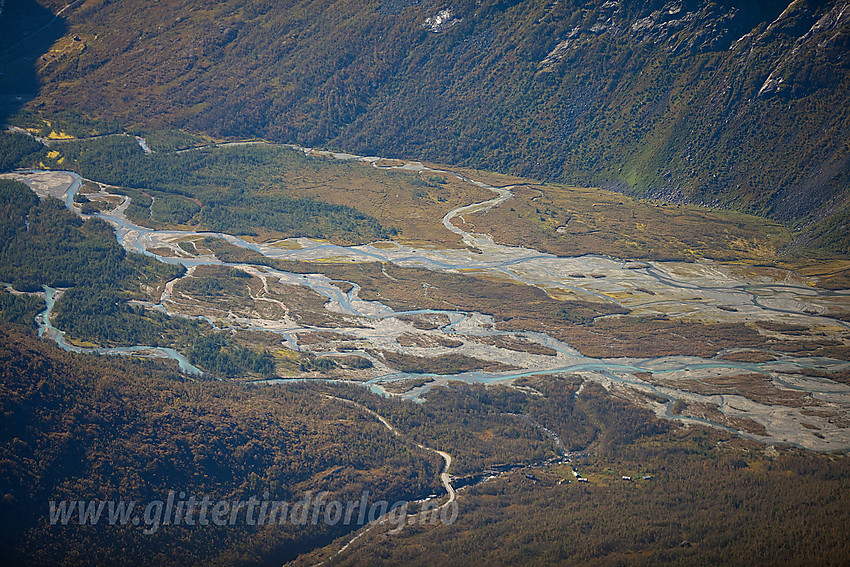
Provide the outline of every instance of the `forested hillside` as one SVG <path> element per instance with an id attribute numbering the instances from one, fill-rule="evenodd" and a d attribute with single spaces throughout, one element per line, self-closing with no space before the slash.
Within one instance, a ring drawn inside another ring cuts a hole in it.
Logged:
<path id="1" fill-rule="evenodd" d="M 847 457 L 765 447 L 720 431 L 667 424 L 576 376 L 534 378 L 523 382 L 540 393 L 529 397 L 512 388 L 457 384 L 432 391 L 423 405 L 378 397 L 357 386 L 319 383 L 255 388 L 232 383 L 188 382 L 161 364 L 114 357 L 92 358 L 68 353 L 4 323 L 0 328 L 0 443 L 4 457 L 1 463 L 0 548 L 9 561 L 37 565 L 114 563 L 116 556 L 126 565 L 276 565 L 343 535 L 346 530 L 327 526 L 165 526 L 149 536 L 140 528 L 106 524 L 49 526 L 48 500 L 121 498 L 142 503 L 164 498 L 169 489 L 234 501 L 269 492 L 272 499 L 293 501 L 307 490 L 329 490 L 335 498 L 358 498 L 365 488 L 376 498 L 413 499 L 436 490 L 439 459 L 413 445 L 421 443 L 451 451 L 455 486 L 477 482 L 488 467 L 534 462 L 553 456 L 555 445 L 533 423 L 543 424 L 562 439 L 566 450 L 579 450 L 572 463 L 518 470 L 463 492 L 462 513 L 454 526 L 408 527 L 389 539 L 380 528 L 371 531 L 339 559 L 344 564 L 470 564 L 476 549 L 484 549 L 493 564 L 604 563 L 614 558 L 627 564 L 747 561 L 756 556 L 776 565 L 809 560 L 838 565 L 846 557 Z M 403 435 L 399 439 L 364 410 L 324 398 L 325 393 L 348 398 L 385 416 Z M 571 470 L 579 470 L 590 483 L 575 483 Z M 317 556 L 306 555 L 302 564 L 315 564 Z M 352 537 L 339 537 L 332 552 Z"/>
<path id="2" fill-rule="evenodd" d="M 134 500 L 142 504 L 165 497 L 170 490 L 231 500 L 254 496 L 295 502 L 307 490 L 327 490 L 340 499 L 359 499 L 365 488 L 377 499 L 417 498 L 434 490 L 439 463 L 437 457 L 397 440 L 380 423 L 341 404 L 323 403 L 321 393 L 310 387 L 244 389 L 228 383 L 188 383 L 160 363 L 111 358 L 99 360 L 70 354 L 4 323 L 0 327 L 0 418 L 2 422 L 0 476 L 3 498 L 0 504 L 0 549 L 9 565 L 110 564 L 146 565 L 230 564 L 278 564 L 343 531 L 342 526 L 245 525 L 199 528 L 173 526 L 146 536 L 141 529 L 109 524 L 51 526 L 48 521 L 48 500 Z"/>
<path id="3" fill-rule="evenodd" d="M 737 208 L 810 227 L 803 242 L 828 254 L 847 253 L 846 222 L 850 128 L 850 48 L 850 10 L 844 1 L 720 2 L 627 0 L 581 2 L 466 0 L 450 3 L 409 0 L 342 2 L 332 0 L 234 1 L 172 0 L 154 3 L 90 0 L 70 6 L 56 24 L 3 54 L 12 59 L 30 42 L 41 90 L 29 107 L 51 113 L 68 108 L 141 128 L 171 126 L 228 137 L 254 136 L 371 154 L 417 158 L 488 168 L 545 179 L 606 186 L 633 193 Z M 0 22 L 16 38 L 47 17 L 37 4 L 7 10 Z M 46 54 L 37 41 L 60 25 L 68 27 Z"/>

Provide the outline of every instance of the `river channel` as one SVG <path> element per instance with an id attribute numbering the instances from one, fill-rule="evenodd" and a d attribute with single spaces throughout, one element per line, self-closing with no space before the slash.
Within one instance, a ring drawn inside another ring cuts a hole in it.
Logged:
<path id="1" fill-rule="evenodd" d="M 468 339 L 509 333 L 494 330 L 493 319 L 481 313 L 432 310 L 396 311 L 379 302 L 360 299 L 357 284 L 344 291 L 324 274 L 295 274 L 261 266 L 226 264 L 289 285 L 305 286 L 327 298 L 326 310 L 365 320 L 367 324 L 332 330 L 356 336 L 376 347 L 400 350 L 395 338 L 412 328 L 398 316 L 422 313 L 446 316 L 448 324 L 431 332 L 465 340 L 457 352 L 522 368 L 501 373 L 469 372 L 449 376 L 401 373 L 377 362 L 375 376 L 361 383 L 384 394 L 383 384 L 411 378 L 433 379 L 401 395 L 418 402 L 428 390 L 452 380 L 474 383 L 511 383 L 519 378 L 564 373 L 577 374 L 616 393 L 639 392 L 647 395 L 640 399 L 663 418 L 719 427 L 746 437 L 770 443 L 785 443 L 820 451 L 850 451 L 850 386 L 824 379 L 799 374 L 801 367 L 832 371 L 850 368 L 848 361 L 774 353 L 776 361 L 753 363 L 689 356 L 601 359 L 584 356 L 571 346 L 540 332 L 510 333 L 555 351 L 554 357 L 510 351 Z M 770 320 L 806 325 L 845 337 L 850 324 L 827 315 L 850 308 L 850 291 L 826 291 L 809 286 L 791 271 L 778 275 L 742 275 L 736 267 L 716 263 L 630 262 L 602 256 L 558 257 L 530 249 L 497 244 L 490 236 L 465 232 L 453 220 L 497 206 L 512 197 L 510 187 L 494 187 L 447 171 L 431 170 L 416 161 L 396 167 L 412 171 L 433 171 L 456 176 L 494 192 L 493 199 L 456 208 L 441 218 L 444 225 L 461 238 L 470 248 L 444 250 L 411 248 L 394 242 L 345 247 L 303 238 L 293 240 L 298 246 L 253 243 L 232 235 L 220 233 L 149 229 L 133 223 L 124 215 L 130 198 L 111 211 L 96 214 L 115 227 L 117 239 L 127 250 L 188 267 L 225 264 L 212 255 L 187 255 L 177 244 L 187 238 L 213 236 L 272 258 L 309 261 L 322 260 L 379 261 L 434 270 L 483 272 L 546 289 L 560 289 L 588 299 L 614 297 L 634 314 L 657 313 L 702 321 L 740 322 Z M 763 404 L 736 393 L 703 395 L 675 387 L 675 381 L 724 376 L 744 371 L 770 375 L 774 386 L 806 393 L 812 407 L 822 410 L 820 415 L 805 408 Z M 102 354 L 136 354 L 173 358 L 188 375 L 201 373 L 175 350 L 141 345 L 116 348 L 84 348 L 70 344 L 49 321 L 57 290 L 47 289 L 45 293 L 47 308 L 38 318 L 39 334 L 54 339 L 63 349 Z M 84 180 L 73 172 L 33 170 L 3 175 L 26 183 L 41 197 L 60 198 L 70 210 L 80 214 L 73 200 Z M 672 408 L 677 400 L 714 406 L 727 418 L 747 418 L 765 428 L 755 432 L 710 418 L 675 414 Z M 289 346 L 297 348 L 297 332 L 311 330 L 288 319 L 280 321 L 248 320 L 251 328 L 279 333 Z M 378 159 L 334 153 L 337 159 L 358 159 L 377 167 Z M 166 292 L 158 305 L 149 306 L 174 314 Z M 641 372 L 664 378 L 663 385 L 639 378 Z M 163 248 L 173 250 L 173 256 L 151 252 Z M 635 289 L 652 290 L 652 296 L 633 293 Z M 426 351 L 413 348 L 410 352 L 422 357 Z M 594 274 L 589 279 L 575 274 Z"/>

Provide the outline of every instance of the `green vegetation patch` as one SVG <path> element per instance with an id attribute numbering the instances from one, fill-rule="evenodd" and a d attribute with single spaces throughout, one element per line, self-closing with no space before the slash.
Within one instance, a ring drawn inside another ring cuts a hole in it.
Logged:
<path id="1" fill-rule="evenodd" d="M 116 240 L 113 229 L 102 220 L 92 218 L 83 220 L 67 210 L 61 201 L 50 198 L 41 200 L 23 183 L 0 180 L 0 243 L 0 281 L 8 281 L 19 291 L 41 291 L 43 285 L 67 289 L 57 301 L 54 314 L 59 327 L 69 332 L 69 337 L 93 342 L 102 345 L 182 345 L 200 330 L 197 324 L 184 319 L 174 318 L 126 303 L 131 299 L 149 299 L 148 293 L 155 295 L 164 282 L 183 274 L 183 267 L 161 263 L 139 254 L 127 254 Z M 12 319 L 26 318 L 33 307 L 30 299 L 3 300 Z"/>
<path id="2" fill-rule="evenodd" d="M 45 153 L 44 148 L 40 143 L 28 135 L 16 132 L 6 131 L 0 131 L 0 171 L 4 171 L 27 165 L 31 165 L 37 162 L 37 158 Z"/>
<path id="3" fill-rule="evenodd" d="M 55 287 L 90 286 L 111 286 L 122 282 L 138 289 L 139 281 L 149 274 L 159 275 L 160 270 L 180 273 L 182 267 L 157 267 L 155 261 L 139 256 L 130 260 L 115 238 L 113 229 L 104 221 L 97 219 L 83 220 L 67 210 L 62 202 L 53 198 L 41 200 L 23 183 L 0 180 L 0 207 L 5 213 L 0 220 L 0 235 L 4 245 L 0 253 L 0 280 L 15 283 L 15 287 L 23 291 L 30 291 L 44 284 Z"/>
<path id="4" fill-rule="evenodd" d="M 57 112 L 48 114 L 27 110 L 23 110 L 10 117 L 8 121 L 18 127 L 26 129 L 34 134 L 44 138 L 51 139 L 86 138 L 90 137 L 121 133 L 122 129 L 119 123 L 115 121 L 88 117 L 73 110 L 61 110 Z"/>
<path id="5" fill-rule="evenodd" d="M 239 377 L 249 373 L 265 376 L 271 375 L 274 369 L 274 357 L 266 351 L 256 352 L 240 346 L 230 345 L 224 332 L 207 336 L 198 337 L 187 351 L 187 356 L 190 362 L 217 375 L 229 378 Z"/>
<path id="6" fill-rule="evenodd" d="M 0 319 L 9 322 L 25 326 L 33 329 L 36 327 L 34 319 L 38 313 L 45 309 L 45 305 L 44 300 L 37 296 L 28 294 L 12 293 L 4 288 L 0 288 Z"/>
<path id="7" fill-rule="evenodd" d="M 346 204 L 333 204 L 291 189 L 298 176 L 293 177 L 293 169 L 303 176 L 324 168 L 333 169 L 333 164 L 324 160 L 312 159 L 288 148 L 264 146 L 245 146 L 200 149 L 183 153 L 144 153 L 135 139 L 128 136 L 113 136 L 63 144 L 53 166 L 72 169 L 87 178 L 132 190 L 133 205 L 127 211 L 128 217 L 147 226 L 172 227 L 188 224 L 209 230 L 252 236 L 272 235 L 276 238 L 301 237 L 328 239 L 347 244 L 370 242 L 387 238 L 396 233 L 393 228 L 384 226 L 377 219 Z M 387 176 L 384 172 L 374 172 L 369 175 Z M 349 193 L 346 203 L 353 202 Z"/>
<path id="8" fill-rule="evenodd" d="M 100 288 L 74 287 L 64 292 L 56 302 L 53 313 L 53 322 L 59 328 L 67 332 L 69 336 L 103 346 L 168 346 L 183 348 L 189 344 L 194 336 L 208 329 L 207 324 L 180 317 L 172 317 L 156 311 L 149 310 L 142 306 L 127 303 L 133 295 L 108 287 Z"/>
<path id="9" fill-rule="evenodd" d="M 212 143 L 209 138 L 174 129 L 133 129 L 131 133 L 143 137 L 149 149 L 155 152 L 162 152 L 179 151 L 202 146 Z"/>

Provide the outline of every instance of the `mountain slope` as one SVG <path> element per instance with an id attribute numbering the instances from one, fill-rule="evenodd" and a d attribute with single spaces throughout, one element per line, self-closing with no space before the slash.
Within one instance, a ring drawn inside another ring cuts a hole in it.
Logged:
<path id="1" fill-rule="evenodd" d="M 634 194 L 722 206 L 766 215 L 812 229 L 808 245 L 829 254 L 850 252 L 840 236 L 847 225 L 839 218 L 813 224 L 847 207 L 850 178 L 850 2 L 795 0 L 786 6 L 774 3 L 623 0 L 576 2 L 486 0 L 443 3 L 412 0 L 350 2 L 338 0 L 234 1 L 172 0 L 151 4 L 89 0 L 66 11 L 67 34 L 36 64 L 44 86 L 32 106 L 50 112 L 68 108 L 129 124 L 177 127 L 229 137 L 255 136 L 381 155 L 412 157 L 493 169 L 546 179 L 606 186 Z"/>
<path id="2" fill-rule="evenodd" d="M 3 322 L 0 327 L 0 417 L 2 421 L 0 477 L 3 498 L 0 502 L 0 549 L 11 564 L 48 565 L 109 565 L 117 562 L 127 565 L 277 565 L 350 529 L 340 526 L 243 523 L 245 516 L 227 526 L 183 523 L 145 532 L 140 528 L 158 523 L 110 525 L 106 520 L 87 524 L 73 515 L 67 525 L 54 525 L 48 515 L 49 500 L 137 501 L 140 508 L 165 499 L 170 490 L 215 500 L 265 498 L 295 502 L 308 490 L 327 490 L 340 500 L 361 498 L 364 488 L 377 498 L 393 499 L 433 491 L 439 469 L 434 457 L 400 443 L 380 424 L 343 405 L 327 404 L 316 387 L 242 388 L 231 383 L 185 382 L 173 371 L 156 362 L 127 360 L 123 357 L 94 358 L 69 354 Z"/>

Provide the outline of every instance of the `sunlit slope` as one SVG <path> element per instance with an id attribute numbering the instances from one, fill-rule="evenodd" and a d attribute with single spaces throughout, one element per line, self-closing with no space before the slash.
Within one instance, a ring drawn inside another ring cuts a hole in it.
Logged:
<path id="1" fill-rule="evenodd" d="M 442 26 L 422 26 L 445 5 L 428 2 L 391 1 L 358 3 L 323 0 L 286 2 L 102 2 L 90 0 L 63 13 L 69 33 L 35 64 L 44 87 L 31 106 L 49 111 L 72 108 L 127 124 L 172 125 L 221 136 L 254 136 L 376 155 L 423 158 L 446 163 L 460 163 L 582 185 L 602 185 L 677 201 L 713 203 L 807 224 L 843 209 L 846 201 L 850 131 L 847 41 L 850 15 L 836 2 L 749 3 L 729 1 L 711 4 L 624 0 L 619 2 L 465 1 L 451 4 L 451 17 Z M 828 221 L 813 229 L 814 245 L 827 255 L 847 251 L 837 223 Z"/>

